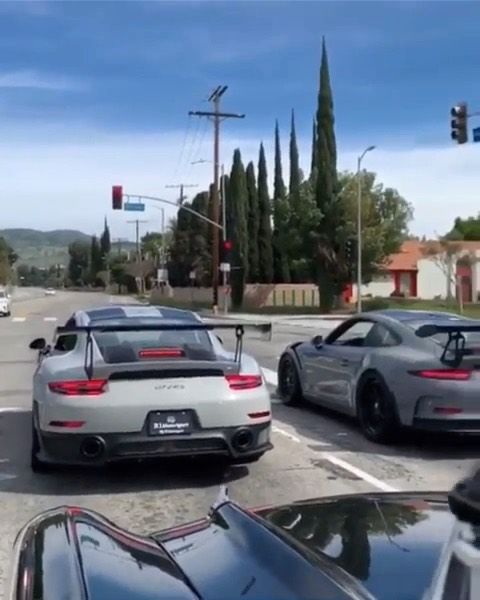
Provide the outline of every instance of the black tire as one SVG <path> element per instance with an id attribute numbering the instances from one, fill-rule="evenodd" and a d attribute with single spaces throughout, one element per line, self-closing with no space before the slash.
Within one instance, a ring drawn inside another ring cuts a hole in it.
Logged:
<path id="1" fill-rule="evenodd" d="M 38 458 L 38 454 L 40 450 L 40 445 L 37 432 L 34 421 L 34 419 L 32 416 L 32 432 L 31 455 L 31 461 L 30 459 L 31 470 L 35 473 L 45 473 L 50 470 L 50 466 L 46 463 L 42 461 Z"/>
<path id="2" fill-rule="evenodd" d="M 357 402 L 357 413 L 361 428 L 364 435 L 367 439 L 376 443 L 389 444 L 395 443 L 398 440 L 400 428 L 394 398 L 384 382 L 378 375 L 372 374 L 361 385 Z"/>
<path id="3" fill-rule="evenodd" d="M 303 397 L 298 372 L 293 359 L 287 353 L 280 358 L 278 369 L 278 392 L 283 403 L 288 406 L 297 406 L 303 402 Z"/>

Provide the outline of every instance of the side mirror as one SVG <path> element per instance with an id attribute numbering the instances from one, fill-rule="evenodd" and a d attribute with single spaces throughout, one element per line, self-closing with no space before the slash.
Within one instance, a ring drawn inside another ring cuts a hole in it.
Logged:
<path id="1" fill-rule="evenodd" d="M 317 348 L 321 347 L 323 344 L 323 336 L 321 335 L 317 335 L 312 338 L 312 344 Z"/>
<path id="2" fill-rule="evenodd" d="M 43 338 L 36 338 L 29 344 L 29 348 L 35 350 L 41 350 L 45 349 L 46 345 L 46 340 Z"/>

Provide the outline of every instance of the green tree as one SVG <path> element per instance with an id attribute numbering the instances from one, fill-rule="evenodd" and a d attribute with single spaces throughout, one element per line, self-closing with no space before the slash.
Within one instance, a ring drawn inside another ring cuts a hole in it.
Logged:
<path id="1" fill-rule="evenodd" d="M 255 172 L 255 168 L 253 162 L 249 162 L 246 171 L 248 202 L 248 213 L 247 220 L 249 245 L 248 246 L 248 261 L 249 265 L 248 274 L 248 281 L 251 283 L 257 283 L 259 280 L 259 248 L 258 244 L 259 228 L 259 214 L 258 195 Z"/>
<path id="2" fill-rule="evenodd" d="M 111 248 L 111 244 L 110 233 L 106 218 L 105 217 L 104 225 L 104 229 L 100 238 L 100 249 L 102 260 L 102 270 L 108 268 L 108 259 L 110 254 Z"/>
<path id="3" fill-rule="evenodd" d="M 179 210 L 177 214 L 177 219 L 172 224 L 172 244 L 170 249 L 169 274 L 172 286 L 184 287 L 190 284 L 189 274 L 192 269 L 190 246 L 191 246 L 191 220 L 194 216 L 186 210 Z"/>
<path id="4" fill-rule="evenodd" d="M 315 177 L 317 166 L 317 122 L 315 118 L 313 119 L 312 140 L 311 165 L 310 168 L 310 177 L 313 183 L 315 181 Z"/>
<path id="5" fill-rule="evenodd" d="M 258 194 L 259 216 L 259 233 L 258 240 L 259 262 L 259 281 L 262 283 L 272 283 L 273 279 L 273 259 L 270 200 L 268 188 L 268 180 L 265 153 L 262 143 L 260 147 L 258 169 Z"/>
<path id="6" fill-rule="evenodd" d="M 237 309 L 241 307 L 243 300 L 246 279 L 248 275 L 248 237 L 247 226 L 248 196 L 246 175 L 241 156 L 240 150 L 236 149 L 234 153 L 229 185 L 229 199 L 234 227 L 231 229 L 233 246 L 232 257 L 231 283 L 232 303 L 233 307 Z"/>
<path id="7" fill-rule="evenodd" d="M 286 190 L 283 178 L 281 156 L 281 149 L 278 122 L 277 120 L 275 127 L 275 158 L 274 179 L 273 202 L 273 218 L 274 224 L 273 237 L 273 251 L 274 281 L 277 283 L 288 283 L 290 280 L 290 273 L 288 257 L 288 232 L 290 215 Z"/>
<path id="8" fill-rule="evenodd" d="M 11 246 L 7 243 L 3 237 L 0 237 L 0 284 L 4 285 L 10 282 L 14 274 L 12 271 L 13 264 L 17 261 L 18 257 Z"/>
<path id="9" fill-rule="evenodd" d="M 362 175 L 362 279 L 366 284 L 376 275 L 385 268 L 387 258 L 392 254 L 399 251 L 402 243 L 408 236 L 408 226 L 413 216 L 412 206 L 394 189 L 388 188 L 377 182 L 375 173 L 365 171 Z M 347 238 L 356 239 L 357 233 L 356 227 L 357 209 L 357 179 L 355 173 L 345 172 L 339 175 L 339 184 L 341 189 L 340 200 L 343 205 L 342 210 L 346 215 L 346 226 L 345 233 Z"/>
<path id="10" fill-rule="evenodd" d="M 90 274 L 89 278 L 91 283 L 95 285 L 97 282 L 97 277 L 99 273 L 103 270 L 103 258 L 100 245 L 98 240 L 96 236 L 92 236 L 91 240 L 90 251 Z"/>
<path id="11" fill-rule="evenodd" d="M 75 241 L 70 244 L 68 248 L 69 257 L 68 274 L 69 279 L 73 285 L 84 285 L 88 277 L 88 273 L 90 254 L 90 247 L 87 243 L 80 241 Z"/>
<path id="12" fill-rule="evenodd" d="M 334 121 L 333 101 L 325 42 L 323 39 L 320 75 L 320 85 L 318 97 L 316 143 L 316 164 L 314 182 L 314 192 L 315 202 L 320 214 L 320 219 L 312 223 L 312 232 L 310 239 L 312 246 L 311 251 L 308 255 L 312 257 L 312 272 L 319 286 L 321 310 L 328 312 L 332 307 L 336 298 L 342 291 L 349 278 L 349 273 L 342 256 L 345 240 L 345 217 L 341 203 L 337 198 L 338 187 L 337 176 L 337 158 Z"/>
<path id="13" fill-rule="evenodd" d="M 446 236 L 447 239 L 461 241 L 461 240 L 470 241 L 480 241 L 480 214 L 475 217 L 471 216 L 464 219 L 458 217 L 455 219 L 453 228 Z"/>
<path id="14" fill-rule="evenodd" d="M 190 226 L 190 262 L 197 275 L 197 283 L 203 286 L 207 286 L 211 285 L 212 266 L 211 240 L 212 236 L 210 226 L 208 222 L 195 215 L 191 215 Z M 191 204 L 191 208 L 197 212 L 207 217 L 209 216 L 210 205 L 208 192 L 200 192 L 194 198 Z"/>

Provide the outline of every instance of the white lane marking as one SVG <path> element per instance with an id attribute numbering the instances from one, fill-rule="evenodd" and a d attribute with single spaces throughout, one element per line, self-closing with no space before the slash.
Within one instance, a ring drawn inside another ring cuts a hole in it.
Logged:
<path id="1" fill-rule="evenodd" d="M 17 478 L 17 475 L 6 474 L 4 473 L 0 473 L 0 481 L 9 480 Z"/>
<path id="2" fill-rule="evenodd" d="M 30 412 L 32 408 L 26 407 L 0 407 L 0 413 L 20 412 Z"/>
<path id="3" fill-rule="evenodd" d="M 281 435 L 282 435 L 287 438 L 294 442 L 299 443 L 302 441 L 296 436 L 284 430 L 277 426 L 273 425 L 272 427 L 272 431 Z"/>
<path id="4" fill-rule="evenodd" d="M 360 469 L 354 466 L 342 459 L 329 453 L 322 453 L 322 457 L 337 466 L 349 472 L 362 479 L 366 482 L 379 489 L 386 492 L 398 492 L 398 489 L 382 481 Z"/>
<path id="5" fill-rule="evenodd" d="M 278 382 L 278 379 L 276 371 L 274 371 L 268 368 L 262 367 L 261 369 L 268 384 L 275 386 L 277 386 Z"/>
<path id="6" fill-rule="evenodd" d="M 26 321 L 26 317 L 13 317 L 12 320 L 12 322 L 22 322 Z"/>
<path id="7" fill-rule="evenodd" d="M 57 321 L 57 318 L 55 317 L 44 317 L 44 319 L 43 320 L 47 322 L 53 322 Z"/>

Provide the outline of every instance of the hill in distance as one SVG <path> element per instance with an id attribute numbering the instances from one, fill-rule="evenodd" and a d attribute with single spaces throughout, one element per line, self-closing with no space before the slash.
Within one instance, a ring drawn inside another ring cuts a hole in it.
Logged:
<path id="1" fill-rule="evenodd" d="M 91 236 L 80 231 L 65 229 L 46 231 L 24 228 L 13 228 L 0 230 L 0 234 L 15 251 L 19 257 L 17 264 L 26 264 L 32 266 L 47 268 L 53 265 L 60 264 L 66 266 L 69 260 L 68 253 L 68 246 L 75 241 L 79 241 L 90 243 Z M 125 250 L 129 250 L 133 248 L 134 244 L 130 242 L 125 242 L 121 245 Z M 116 248 L 117 244 L 112 244 L 112 249 Z"/>

